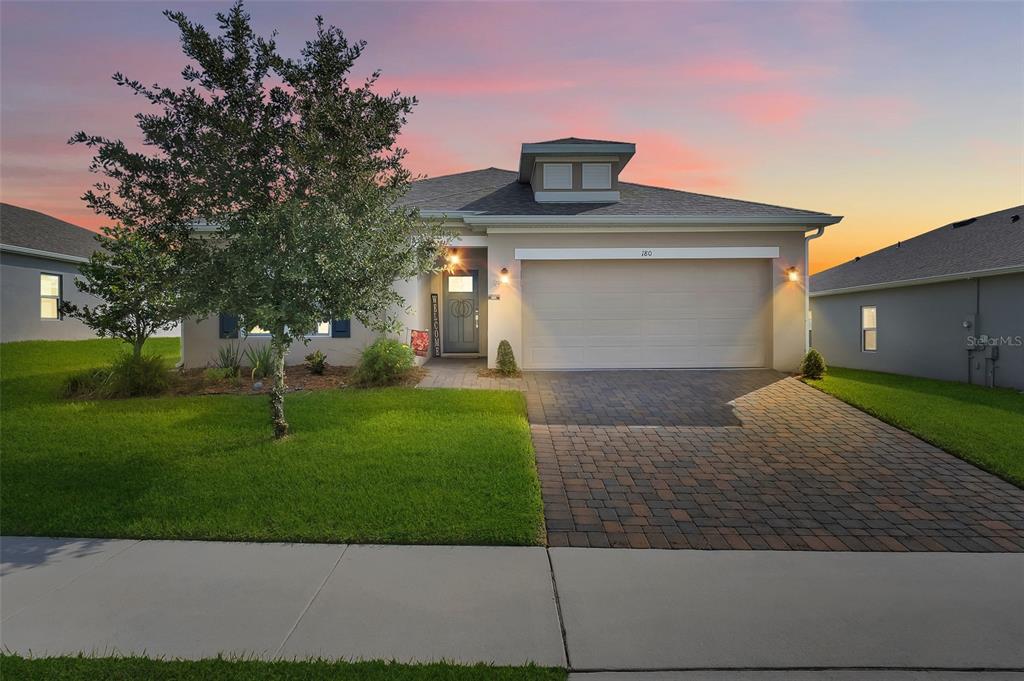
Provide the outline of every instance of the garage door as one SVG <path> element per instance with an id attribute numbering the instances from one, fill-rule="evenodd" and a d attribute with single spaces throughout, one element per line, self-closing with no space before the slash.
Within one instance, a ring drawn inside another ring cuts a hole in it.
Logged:
<path id="1" fill-rule="evenodd" d="M 524 368 L 708 368 L 765 366 L 770 272 L 768 259 L 742 260 L 540 260 L 523 262 Z"/>

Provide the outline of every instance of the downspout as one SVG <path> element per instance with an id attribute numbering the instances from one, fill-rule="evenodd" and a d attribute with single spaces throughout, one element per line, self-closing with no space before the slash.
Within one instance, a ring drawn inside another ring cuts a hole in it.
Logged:
<path id="1" fill-rule="evenodd" d="M 825 226 L 819 226 L 815 232 L 808 237 L 805 232 L 804 257 L 804 334 L 805 354 L 810 350 L 810 336 L 809 319 L 810 315 L 809 302 L 809 241 L 820 237 L 824 234 Z"/>

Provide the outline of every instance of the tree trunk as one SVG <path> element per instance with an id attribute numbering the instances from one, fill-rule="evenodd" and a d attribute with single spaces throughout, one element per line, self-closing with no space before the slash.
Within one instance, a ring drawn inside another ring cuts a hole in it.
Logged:
<path id="1" fill-rule="evenodd" d="M 141 357 L 143 346 L 146 339 L 143 337 L 141 338 L 137 336 L 133 343 L 133 357 L 137 362 Z"/>
<path id="2" fill-rule="evenodd" d="M 281 439 L 287 435 L 289 427 L 284 414 L 284 403 L 285 381 L 284 377 L 285 363 L 284 359 L 286 348 L 285 344 L 275 338 L 271 343 L 273 354 L 273 387 L 271 392 L 270 405 L 273 429 L 275 439 Z"/>

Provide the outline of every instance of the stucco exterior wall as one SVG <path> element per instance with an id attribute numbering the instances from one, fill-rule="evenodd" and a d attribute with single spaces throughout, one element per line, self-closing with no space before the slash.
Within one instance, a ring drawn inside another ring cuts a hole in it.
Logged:
<path id="1" fill-rule="evenodd" d="M 957 381 L 968 381 L 967 336 L 1024 337 L 1024 273 L 835 295 L 812 297 L 810 301 L 812 316 L 812 345 L 820 351 L 829 365 Z M 1000 345 L 994 375 L 996 385 L 1024 389 L 1024 347 L 1012 344 Z M 878 349 L 873 352 L 861 352 L 860 311 L 863 306 L 876 306 Z M 971 371 L 973 382 L 983 384 L 983 364 L 979 367 L 980 353 L 973 353 L 975 364 Z M 975 327 L 967 329 L 962 324 L 975 314 Z"/>
<path id="2" fill-rule="evenodd" d="M 772 367 L 782 371 L 795 371 L 805 351 L 805 291 L 803 282 L 789 282 L 785 275 L 786 268 L 796 266 L 801 273 L 805 271 L 803 234 L 799 232 L 755 232 L 671 233 L 667 232 L 627 233 L 493 233 L 488 234 L 489 293 L 500 296 L 500 300 L 488 300 L 488 361 L 493 368 L 498 344 L 503 339 L 509 341 L 517 357 L 521 357 L 523 346 L 522 325 L 521 262 L 516 260 L 514 254 L 516 248 L 648 247 L 779 246 L 780 256 L 772 261 L 771 270 L 768 351 Z M 508 285 L 499 284 L 500 270 L 504 267 L 509 269 L 510 281 Z"/>
<path id="3" fill-rule="evenodd" d="M 77 264 L 12 253 L 0 253 L 0 289 L 2 293 L 0 300 L 0 341 L 5 342 L 32 340 L 74 340 L 95 338 L 94 332 L 77 319 L 66 318 L 55 320 L 40 319 L 40 273 L 48 273 L 62 275 L 62 298 L 74 304 L 94 304 L 98 302 L 95 297 L 81 293 L 75 284 L 75 279 L 79 272 Z"/>
<path id="4" fill-rule="evenodd" d="M 206 318 L 186 320 L 182 325 L 182 359 L 186 368 L 194 368 L 215 365 L 221 345 L 237 344 L 244 351 L 246 347 L 266 345 L 270 340 L 266 337 L 241 335 L 236 339 L 220 339 L 219 334 L 219 320 L 217 314 Z M 306 355 L 319 349 L 326 355 L 328 364 L 339 366 L 351 366 L 356 364 L 363 349 L 381 336 L 377 333 L 353 319 L 351 323 L 351 333 L 350 338 L 310 337 L 305 344 L 299 340 L 293 343 L 286 357 L 286 365 L 302 364 Z M 392 336 L 406 343 L 410 340 L 409 329 L 429 329 L 431 275 L 424 275 L 418 278 L 396 283 L 395 288 L 405 301 L 405 307 L 395 311 L 404 328 L 401 332 Z M 417 358 L 417 363 L 422 364 L 427 358 Z"/>

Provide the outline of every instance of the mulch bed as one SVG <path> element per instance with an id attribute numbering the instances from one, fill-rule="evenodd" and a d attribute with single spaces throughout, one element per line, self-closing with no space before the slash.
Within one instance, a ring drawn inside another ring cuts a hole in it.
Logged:
<path id="1" fill-rule="evenodd" d="M 273 379 L 269 377 L 253 382 L 247 370 L 243 368 L 238 379 L 213 379 L 206 376 L 206 369 L 189 369 L 182 373 L 172 392 L 176 395 L 251 394 L 265 394 L 271 391 Z M 323 375 L 312 374 L 304 365 L 288 366 L 285 371 L 285 381 L 288 392 L 304 390 L 321 390 L 349 387 L 353 367 L 327 366 Z"/>
<path id="2" fill-rule="evenodd" d="M 206 374 L 207 369 L 189 369 L 180 374 L 171 391 L 175 396 L 230 394 L 267 394 L 271 391 L 273 380 L 270 376 L 254 383 L 244 367 L 239 377 L 234 379 L 211 379 Z M 285 379 L 287 391 L 319 390 L 353 388 L 360 387 L 352 384 L 353 367 L 327 366 L 323 375 L 312 374 L 304 365 L 286 366 Z M 414 367 L 396 385 L 402 387 L 415 387 L 424 377 L 427 371 L 421 367 Z"/>
<path id="3" fill-rule="evenodd" d="M 515 374 L 507 375 L 502 373 L 496 369 L 486 368 L 482 368 L 477 371 L 478 376 L 486 378 L 496 378 L 500 379 L 515 378 L 522 378 L 522 371 L 517 370 Z"/>

